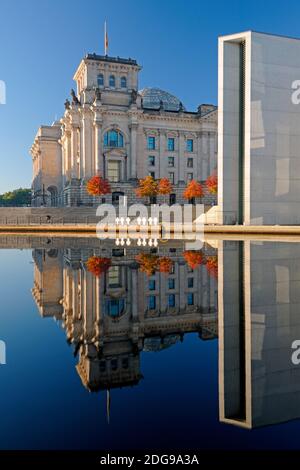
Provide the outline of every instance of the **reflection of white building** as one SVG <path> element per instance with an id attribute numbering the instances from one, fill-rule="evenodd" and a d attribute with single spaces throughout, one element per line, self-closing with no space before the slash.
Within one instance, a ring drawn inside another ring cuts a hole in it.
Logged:
<path id="1" fill-rule="evenodd" d="M 296 339 L 300 339 L 300 278 L 299 274 L 300 256 L 300 247 L 298 243 L 274 242 L 220 242 L 218 255 L 219 263 L 219 281 L 218 285 L 219 305 L 219 396 L 220 420 L 226 423 L 251 428 L 288 421 L 300 417 L 300 366 L 292 363 L 292 344 Z"/>
<path id="2" fill-rule="evenodd" d="M 100 174 L 112 182 L 113 199 L 117 200 L 120 194 L 124 193 L 132 198 L 137 179 L 150 174 L 156 179 L 168 177 L 176 187 L 170 201 L 180 200 L 187 181 L 193 179 L 204 181 L 216 169 L 217 159 L 217 114 L 216 107 L 212 105 L 200 105 L 196 112 L 187 111 L 179 99 L 168 92 L 155 88 L 145 88 L 139 91 L 138 84 L 138 75 L 141 68 L 135 60 L 89 54 L 81 61 L 74 77 L 77 87 L 77 94 L 73 93 L 71 104 L 67 99 L 65 106 L 65 113 L 61 120 L 50 126 L 42 126 L 39 130 L 31 150 L 33 161 L 33 205 L 61 205 L 74 206 L 92 204 L 94 199 L 87 195 L 84 183 L 95 174 Z"/>
<path id="3" fill-rule="evenodd" d="M 138 251 L 134 248 L 126 249 L 126 258 L 123 251 L 109 241 L 97 249 L 34 250 L 35 274 L 33 294 L 42 315 L 52 315 L 61 320 L 67 339 L 78 356 L 77 370 L 84 385 L 90 390 L 106 389 L 137 384 L 142 376 L 140 370 L 140 351 L 160 351 L 183 339 L 186 333 L 197 332 L 202 339 L 206 340 L 217 338 L 217 310 L 216 279 L 208 274 L 205 267 L 201 266 L 193 271 L 183 262 L 181 249 L 167 246 L 161 247 L 160 256 L 170 256 L 175 263 L 169 274 L 157 273 L 149 277 L 139 270 L 135 258 Z M 111 259 L 111 266 L 107 272 L 98 277 L 86 269 L 86 262 L 93 254 Z M 56 272 L 59 286 L 50 282 L 50 274 Z M 44 275 L 49 277 L 49 285 L 45 284 Z M 213 248 L 206 248 L 210 254 L 214 253 Z"/>
<path id="4" fill-rule="evenodd" d="M 276 36 L 248 31 L 248 32 L 221 37 L 219 41 L 219 145 L 218 167 L 219 175 L 219 205 L 223 212 L 223 222 L 227 224 L 238 223 L 247 225 L 300 224 L 299 204 L 300 196 L 300 104 L 291 98 L 293 93 L 299 94 L 295 88 L 299 88 L 300 72 L 300 40 L 292 38 Z"/>

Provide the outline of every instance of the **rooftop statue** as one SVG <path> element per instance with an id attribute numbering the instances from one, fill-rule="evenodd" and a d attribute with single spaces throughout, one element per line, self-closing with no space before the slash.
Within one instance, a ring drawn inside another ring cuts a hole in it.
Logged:
<path id="1" fill-rule="evenodd" d="M 71 88 L 72 104 L 72 105 L 76 105 L 80 104 L 80 102 L 77 97 L 74 90 L 72 89 Z"/>
<path id="2" fill-rule="evenodd" d="M 66 110 L 70 109 L 70 102 L 67 98 L 64 104 Z"/>

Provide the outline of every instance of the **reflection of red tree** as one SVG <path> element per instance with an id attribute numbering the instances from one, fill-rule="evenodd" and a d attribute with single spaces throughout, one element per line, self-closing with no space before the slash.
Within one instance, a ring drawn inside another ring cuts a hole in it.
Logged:
<path id="1" fill-rule="evenodd" d="M 201 253 L 202 252 L 189 250 L 190 251 L 185 251 L 183 254 L 183 256 L 188 265 L 193 269 L 197 268 L 200 264 L 203 264 L 204 260 L 203 254 Z"/>
<path id="2" fill-rule="evenodd" d="M 174 261 L 167 257 L 159 257 L 159 256 L 147 253 L 141 253 L 135 257 L 140 266 L 140 270 L 145 273 L 149 276 L 154 275 L 156 271 L 160 271 L 162 273 L 169 273 Z"/>
<path id="3" fill-rule="evenodd" d="M 217 278 L 218 274 L 218 263 L 217 256 L 208 256 L 206 260 L 206 267 L 209 274 L 215 278 Z"/>
<path id="4" fill-rule="evenodd" d="M 141 253 L 140 254 L 136 256 L 136 260 L 139 264 L 140 266 L 140 270 L 145 273 L 149 276 L 153 275 L 157 269 L 158 261 L 158 257 L 159 256 L 151 254 Z"/>
<path id="5" fill-rule="evenodd" d="M 99 276 L 104 273 L 108 271 L 108 270 L 111 265 L 111 260 L 108 258 L 94 256 L 89 258 L 86 264 L 88 271 L 89 271 L 96 276 Z"/>
<path id="6" fill-rule="evenodd" d="M 111 193 L 111 189 L 110 186 L 109 181 L 105 179 L 100 176 L 93 176 L 87 183 L 87 192 L 91 195 L 96 196 L 103 195 Z"/>
<path id="7" fill-rule="evenodd" d="M 174 263 L 173 262 L 170 258 L 166 257 L 160 257 L 158 261 L 158 268 L 161 273 L 163 273 L 168 274 L 170 271 Z"/>

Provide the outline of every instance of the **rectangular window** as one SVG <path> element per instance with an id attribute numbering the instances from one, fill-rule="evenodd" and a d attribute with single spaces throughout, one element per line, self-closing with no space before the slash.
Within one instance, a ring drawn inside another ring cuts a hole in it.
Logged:
<path id="1" fill-rule="evenodd" d="M 187 304 L 190 305 L 194 305 L 194 294 L 192 293 L 188 293 L 187 298 Z"/>
<path id="2" fill-rule="evenodd" d="M 150 170 L 149 174 L 154 180 L 155 178 L 155 172 L 151 172 Z"/>
<path id="3" fill-rule="evenodd" d="M 174 294 L 170 294 L 168 297 L 168 303 L 169 307 L 175 307 L 175 296 Z"/>
<path id="4" fill-rule="evenodd" d="M 112 182 L 116 182 L 120 181 L 120 162 L 116 161 L 108 161 L 107 166 L 107 174 L 108 180 Z"/>
<path id="5" fill-rule="evenodd" d="M 174 176 L 174 172 L 169 172 L 169 179 L 172 184 L 174 184 L 175 177 Z"/>
<path id="6" fill-rule="evenodd" d="M 113 288 L 116 287 L 120 287 L 120 267 L 118 266 L 111 266 L 108 273 L 108 281 L 109 287 Z"/>
<path id="7" fill-rule="evenodd" d="M 174 157 L 168 157 L 168 166 L 170 167 L 174 167 Z"/>
<path id="8" fill-rule="evenodd" d="M 152 296 L 149 296 L 148 301 L 148 307 L 150 310 L 154 310 L 156 307 L 156 297 L 154 295 L 150 295 Z"/>
<path id="9" fill-rule="evenodd" d="M 147 148 L 150 150 L 155 150 L 155 137 L 153 136 L 148 136 L 147 141 Z"/>
<path id="10" fill-rule="evenodd" d="M 187 179 L 189 182 L 193 180 L 193 173 L 188 173 L 187 175 Z"/>
<path id="11" fill-rule="evenodd" d="M 175 265 L 173 264 L 170 268 L 169 274 L 174 274 L 175 272 Z"/>
<path id="12" fill-rule="evenodd" d="M 188 278 L 188 288 L 193 288 L 194 284 L 194 279 L 192 278 Z"/>
<path id="13" fill-rule="evenodd" d="M 124 255 L 124 248 L 115 248 L 113 249 L 112 250 L 112 256 L 115 257 L 123 257 Z"/>
<path id="14" fill-rule="evenodd" d="M 176 195 L 177 194 L 174 193 L 170 194 L 169 199 L 169 204 L 171 205 L 176 204 Z"/>
<path id="15" fill-rule="evenodd" d="M 187 167 L 192 168 L 193 168 L 193 158 L 188 158 L 187 161 Z"/>
<path id="16" fill-rule="evenodd" d="M 175 149 L 175 139 L 173 138 L 168 138 L 168 151 L 174 151 Z"/>
<path id="17" fill-rule="evenodd" d="M 149 166 L 155 166 L 155 156 L 148 156 L 148 162 Z"/>
<path id="18" fill-rule="evenodd" d="M 193 139 L 187 139 L 186 142 L 186 151 L 191 152 L 193 152 Z"/>
<path id="19" fill-rule="evenodd" d="M 155 280 L 149 280 L 149 282 L 148 287 L 150 291 L 155 290 Z"/>
<path id="20" fill-rule="evenodd" d="M 175 289 L 175 280 L 176 279 L 170 278 L 168 280 L 168 288 L 171 289 Z"/>

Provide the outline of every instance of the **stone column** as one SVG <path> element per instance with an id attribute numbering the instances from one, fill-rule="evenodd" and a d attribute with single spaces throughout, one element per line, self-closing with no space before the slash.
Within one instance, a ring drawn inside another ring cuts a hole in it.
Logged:
<path id="1" fill-rule="evenodd" d="M 65 170 L 65 176 L 67 181 L 70 179 L 71 175 L 71 134 L 70 130 L 65 130 L 64 137 L 64 150 Z"/>
<path id="2" fill-rule="evenodd" d="M 167 175 L 162 174 L 164 173 L 164 165 L 166 142 L 166 132 L 162 130 L 160 131 L 159 132 L 159 147 L 158 162 L 156 162 L 157 173 L 156 178 L 161 178 Z"/>
<path id="3" fill-rule="evenodd" d="M 137 269 L 133 268 L 131 270 L 131 298 L 132 316 L 133 320 L 138 320 L 138 310 L 137 306 L 138 300 L 138 292 L 137 288 L 138 284 Z"/>
<path id="4" fill-rule="evenodd" d="M 216 149 L 216 138 L 215 133 L 211 132 L 210 134 L 209 141 L 210 141 L 209 148 L 209 170 L 210 174 L 212 174 L 216 166 L 216 153 L 215 155 Z"/>
<path id="5" fill-rule="evenodd" d="M 84 113 L 82 121 L 82 160 L 81 160 L 83 172 L 83 177 L 88 178 L 92 176 L 92 134 L 91 121 L 90 116 L 86 113 Z"/>
<path id="6" fill-rule="evenodd" d="M 185 156 L 185 137 L 183 132 L 179 132 L 179 146 L 178 159 L 178 163 L 179 173 L 178 182 L 184 184 L 185 180 L 185 169 L 186 165 Z"/>
<path id="7" fill-rule="evenodd" d="M 202 135 L 202 149 L 203 153 L 202 158 L 202 166 L 201 164 L 202 172 L 202 179 L 204 180 L 207 178 L 208 174 L 208 134 L 207 132 L 203 132 Z"/>
<path id="8" fill-rule="evenodd" d="M 201 133 L 197 133 L 197 157 L 198 158 L 194 159 L 194 170 L 193 168 L 195 178 L 200 181 L 204 179 L 203 177 L 202 168 L 202 154 L 201 143 L 202 138 Z"/>
<path id="9" fill-rule="evenodd" d="M 131 123 L 130 128 L 130 141 L 131 147 L 130 151 L 131 161 L 131 179 L 137 179 L 137 130 L 138 124 L 136 123 Z"/>
<path id="10" fill-rule="evenodd" d="M 102 123 L 98 121 L 94 121 L 95 144 L 95 173 L 98 174 L 100 173 L 103 177 L 104 172 L 103 169 L 103 162 L 102 147 L 101 143 L 102 137 Z"/>
<path id="11" fill-rule="evenodd" d="M 72 147 L 71 156 L 71 178 L 76 178 L 77 176 L 77 170 L 78 162 L 77 164 L 78 152 L 78 126 L 72 126 L 71 137 L 71 149 Z"/>
<path id="12" fill-rule="evenodd" d="M 180 310 L 184 310 L 184 309 L 186 305 L 186 298 L 185 300 L 186 292 L 186 275 L 185 271 L 186 269 L 185 264 L 181 264 L 179 263 L 177 264 L 179 272 L 178 278 L 179 282 L 179 306 Z"/>

